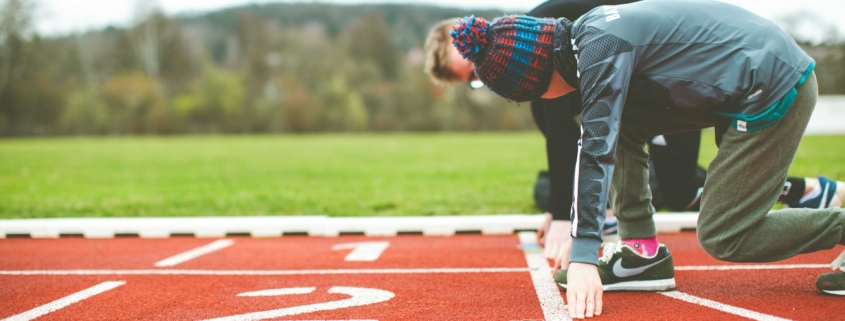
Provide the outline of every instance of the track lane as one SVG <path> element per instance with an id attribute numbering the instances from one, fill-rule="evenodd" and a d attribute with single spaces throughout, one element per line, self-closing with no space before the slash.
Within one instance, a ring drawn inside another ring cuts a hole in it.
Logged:
<path id="1" fill-rule="evenodd" d="M 199 320 L 346 300 L 350 295 L 328 292 L 335 287 L 385 290 L 396 295 L 384 302 L 327 311 L 318 311 L 277 318 L 281 320 L 541 320 L 543 315 L 526 263 L 526 256 L 516 235 L 497 236 L 465 235 L 442 237 L 404 235 L 396 237 L 343 236 L 335 238 L 309 237 L 287 237 L 263 239 L 235 237 L 231 246 L 184 262 L 174 267 L 156 268 L 154 263 L 215 241 L 185 237 L 166 239 L 121 238 L 106 240 L 92 240 L 79 238 L 47 239 L 0 239 L 0 270 L 121 269 L 136 271 L 183 271 L 194 270 L 229 271 L 368 270 L 377 274 L 231 275 L 82 275 L 60 276 L 38 275 L 0 275 L 0 319 L 15 315 L 107 281 L 126 281 L 124 285 L 42 316 L 38 320 L 84 319 L 89 320 Z M 826 270 L 821 268 L 784 269 L 779 266 L 791 264 L 825 265 L 843 250 L 839 247 L 765 265 L 777 269 L 755 270 L 702 271 L 683 269 L 704 266 L 732 267 L 750 265 L 722 262 L 711 258 L 698 246 L 694 232 L 660 234 L 660 241 L 667 244 L 675 259 L 678 291 L 708 300 L 777 317 L 798 320 L 838 320 L 845 302 L 842 298 L 822 295 L 814 287 L 815 278 Z M 605 293 L 603 320 L 738 320 L 742 317 L 654 293 Z M 353 249 L 332 249 L 338 244 L 376 241 L 390 243 L 374 261 L 345 261 Z M 437 273 L 381 273 L 387 269 L 444 269 L 505 268 L 507 272 L 456 273 L 443 270 Z M 292 295 L 237 297 L 240 293 L 314 287 L 314 292 Z"/>

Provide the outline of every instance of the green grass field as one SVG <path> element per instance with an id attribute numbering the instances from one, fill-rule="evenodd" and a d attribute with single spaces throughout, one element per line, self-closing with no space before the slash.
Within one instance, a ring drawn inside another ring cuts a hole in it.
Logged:
<path id="1" fill-rule="evenodd" d="M 539 132 L 509 133 L 346 135 L 233 136 L 21 139 L 0 140 L 0 218 L 274 215 L 321 214 L 337 216 L 380 215 L 422 215 L 536 213 L 532 198 L 532 188 L 538 170 L 545 168 L 544 142 Z M 811 176 L 822 173 L 841 180 L 845 178 L 845 136 L 814 136 L 805 138 L 790 175 Z M 706 164 L 716 153 L 711 131 L 703 135 L 701 164 Z"/>

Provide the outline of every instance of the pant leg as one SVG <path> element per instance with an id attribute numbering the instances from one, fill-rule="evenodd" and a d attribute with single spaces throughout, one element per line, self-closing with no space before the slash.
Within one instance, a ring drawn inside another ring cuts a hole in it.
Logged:
<path id="1" fill-rule="evenodd" d="M 698 111 L 675 109 L 669 109 L 656 111 L 627 105 L 622 117 L 619 136 L 616 148 L 616 160 L 611 185 L 611 193 L 610 197 L 614 214 L 618 220 L 619 234 L 621 238 L 645 238 L 655 236 L 656 230 L 652 216 L 655 210 L 651 201 L 651 192 L 648 185 L 649 173 L 648 161 L 649 155 L 645 147 L 647 140 L 657 135 L 680 133 L 699 130 L 703 128 L 712 127 L 715 123 L 716 115 L 709 111 Z"/>
<path id="2" fill-rule="evenodd" d="M 620 126 L 620 131 L 616 149 L 616 161 L 611 183 L 610 196 L 612 210 L 618 222 L 618 234 L 622 239 L 652 237 L 656 235 L 656 229 L 652 215 L 655 211 L 652 202 L 652 196 L 649 184 L 649 155 L 645 147 L 647 141 L 650 137 L 637 126 L 632 123 L 623 122 Z"/>
<path id="3" fill-rule="evenodd" d="M 701 130 L 673 134 L 663 135 L 664 145 L 656 144 L 650 141 L 649 146 L 649 152 L 654 166 L 653 170 L 657 178 L 657 182 L 663 197 L 664 205 L 671 210 L 685 210 L 695 199 L 699 190 L 703 185 L 704 181 L 699 174 L 698 160 L 701 138 Z"/>
<path id="4" fill-rule="evenodd" d="M 532 116 L 534 120 L 535 124 L 544 136 L 547 137 L 546 126 L 547 123 L 546 118 L 544 104 L 542 99 L 538 99 L 531 102 L 530 108 Z"/>
<path id="5" fill-rule="evenodd" d="M 703 248 L 712 256 L 718 259 L 739 262 L 767 262 L 785 259 L 795 255 L 834 247 L 842 238 L 845 213 L 842 209 L 787 209 L 769 212 L 781 194 L 788 171 L 815 105 L 817 94 L 817 83 L 813 74 L 798 90 L 798 95 L 785 116 L 776 124 L 764 130 L 748 133 L 729 128 L 723 135 L 719 152 L 710 165 L 704 189 L 701 210 L 698 222 L 698 238 Z"/>

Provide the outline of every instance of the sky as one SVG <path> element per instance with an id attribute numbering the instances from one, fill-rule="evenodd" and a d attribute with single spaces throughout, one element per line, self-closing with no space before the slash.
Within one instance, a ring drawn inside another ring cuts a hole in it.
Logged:
<path id="1" fill-rule="evenodd" d="M 156 0 L 37 0 L 36 23 L 37 29 L 40 33 L 50 35 L 63 35 L 112 25 L 125 26 L 130 23 L 139 1 L 151 2 Z M 840 18 L 845 12 L 845 0 L 807 0 L 803 1 L 785 0 L 722 0 L 745 8 L 760 15 L 780 23 L 783 17 L 798 14 L 835 28 L 841 36 L 845 36 L 845 19 Z M 449 7 L 474 8 L 493 8 L 502 9 L 509 13 L 524 13 L 545 0 L 321 0 L 318 2 L 347 4 L 380 3 L 411 3 L 430 4 Z M 157 0 L 159 4 L 167 14 L 175 14 L 210 11 L 222 8 L 257 3 L 292 2 L 292 0 Z M 801 36 L 814 41 L 823 40 L 820 31 L 827 28 L 806 24 L 798 30 Z"/>

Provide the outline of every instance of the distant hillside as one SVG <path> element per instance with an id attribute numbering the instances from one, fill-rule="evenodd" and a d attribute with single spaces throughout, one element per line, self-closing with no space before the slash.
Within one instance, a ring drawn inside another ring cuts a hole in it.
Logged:
<path id="1" fill-rule="evenodd" d="M 313 3 L 276 3 L 272 4 L 255 4 L 246 6 L 229 8 L 199 15 L 175 17 L 185 27 L 195 26 L 216 33 L 230 33 L 238 30 L 240 16 L 257 17 L 277 23 L 280 27 L 301 26 L 316 22 L 323 25 L 329 36 L 335 37 L 364 15 L 375 13 L 380 14 L 391 29 L 397 49 L 405 51 L 421 46 L 430 27 L 439 20 L 469 15 L 473 15 L 491 18 L 502 16 L 504 12 L 496 10 L 471 10 L 431 6 L 386 4 L 376 5 L 344 5 Z"/>

